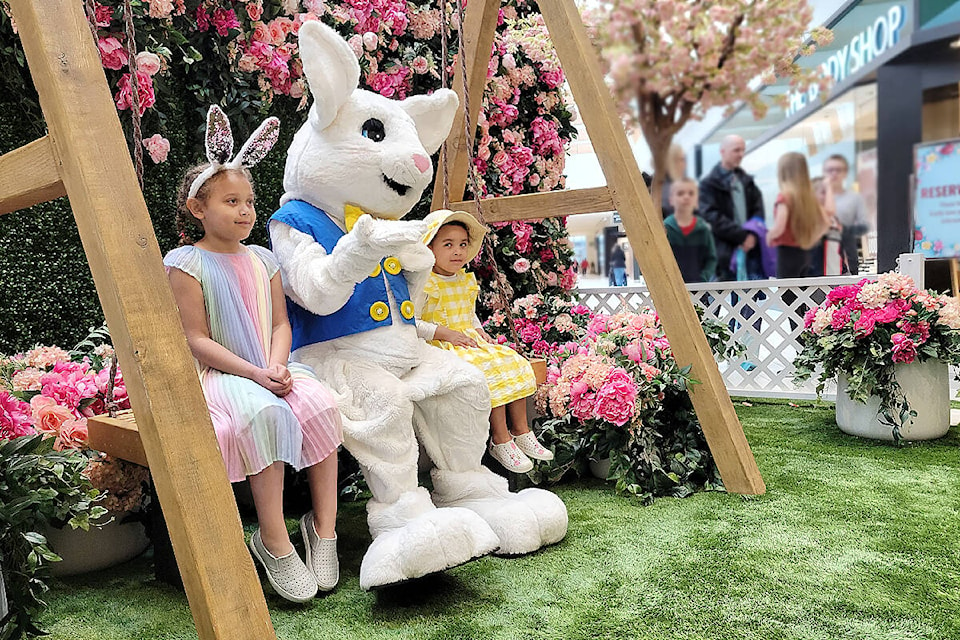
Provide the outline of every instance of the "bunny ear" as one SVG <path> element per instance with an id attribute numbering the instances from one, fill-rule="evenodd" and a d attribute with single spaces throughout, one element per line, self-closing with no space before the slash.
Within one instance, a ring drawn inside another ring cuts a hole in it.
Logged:
<path id="1" fill-rule="evenodd" d="M 217 105 L 211 105 L 207 115 L 206 149 L 207 159 L 213 164 L 224 164 L 228 162 L 232 154 L 234 141 L 227 116 Z"/>
<path id="2" fill-rule="evenodd" d="M 280 120 L 275 117 L 270 117 L 259 126 L 241 148 L 236 157 L 230 164 L 234 166 L 249 168 L 254 166 L 260 162 L 272 148 L 278 140 L 280 127 Z"/>

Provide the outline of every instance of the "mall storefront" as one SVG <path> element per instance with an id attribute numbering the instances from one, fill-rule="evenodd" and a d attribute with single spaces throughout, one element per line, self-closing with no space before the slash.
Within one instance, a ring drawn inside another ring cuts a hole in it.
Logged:
<path id="1" fill-rule="evenodd" d="M 719 161 L 719 144 L 726 135 L 737 134 L 746 139 L 748 152 L 742 164 L 745 170 L 755 176 L 770 217 L 777 191 L 776 166 L 780 156 L 793 150 L 807 156 L 812 176 L 820 176 L 824 160 L 832 154 L 842 154 L 851 164 L 848 185 L 863 194 L 875 230 L 865 239 L 864 254 L 881 271 L 894 269 L 898 254 L 913 250 L 910 188 L 915 143 L 960 137 L 960 0 L 850 0 L 826 24 L 834 33 L 834 41 L 803 60 L 804 66 L 820 66 L 835 82 L 826 99 L 814 90 L 808 93 L 791 92 L 787 83 L 769 85 L 760 91 L 771 107 L 763 120 L 756 120 L 746 107 L 727 119 L 698 145 L 695 154 L 695 172 L 702 177 Z M 786 94 L 786 107 L 776 103 Z"/>

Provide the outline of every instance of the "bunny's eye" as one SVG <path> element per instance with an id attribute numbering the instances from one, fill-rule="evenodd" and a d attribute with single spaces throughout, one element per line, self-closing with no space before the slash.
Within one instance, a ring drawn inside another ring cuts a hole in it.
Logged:
<path id="1" fill-rule="evenodd" d="M 364 122 L 362 126 L 362 136 L 376 142 L 381 142 L 385 137 L 385 132 L 383 122 L 378 119 L 372 118 Z"/>

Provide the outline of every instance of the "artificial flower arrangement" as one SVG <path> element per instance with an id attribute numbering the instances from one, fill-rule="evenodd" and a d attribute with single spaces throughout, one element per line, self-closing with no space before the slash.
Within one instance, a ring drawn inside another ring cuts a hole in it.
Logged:
<path id="1" fill-rule="evenodd" d="M 612 315 L 594 314 L 582 305 L 573 304 L 557 316 L 526 314 L 514 317 L 523 341 L 534 339 L 532 325 L 540 329 L 540 338 L 531 342 L 550 362 L 546 383 L 537 393 L 537 407 L 542 416 L 537 419 L 537 431 L 555 453 L 553 465 L 539 467 L 533 472 L 536 480 L 556 481 L 571 471 L 582 476 L 591 461 L 609 457 L 611 463 L 608 479 L 615 481 L 617 489 L 648 501 L 659 495 L 685 496 L 700 488 L 709 489 L 723 486 L 687 393 L 688 386 L 694 383 L 688 367 L 678 367 L 656 313 L 649 309 Z M 731 357 L 743 350 L 730 341 L 730 332 L 724 324 L 702 319 L 707 338 L 720 357 Z M 561 339 L 547 343 L 542 336 Z"/>
<path id="2" fill-rule="evenodd" d="M 822 392 L 826 383 L 838 376 L 847 376 L 849 398 L 864 404 L 872 395 L 880 398 L 881 421 L 890 425 L 896 442 L 901 440 L 900 427 L 916 414 L 909 405 L 894 375 L 896 365 L 935 359 L 951 364 L 960 364 L 960 305 L 956 298 L 919 290 L 909 276 L 886 272 L 875 281 L 864 279 L 853 285 L 838 287 L 829 292 L 825 303 L 805 313 L 805 330 L 800 337 L 802 349 L 794 361 L 796 382 L 804 382 L 816 374 L 818 394 Z"/>
<path id="3" fill-rule="evenodd" d="M 138 510 L 144 499 L 143 489 L 148 478 L 148 471 L 140 466 L 93 451 L 87 447 L 87 418 L 108 412 L 108 395 L 110 391 L 112 347 L 103 341 L 107 336 L 105 327 L 94 331 L 70 353 L 56 346 L 38 346 L 24 353 L 0 359 L 0 440 L 35 434 L 51 439 L 55 451 L 82 451 L 88 459 L 83 473 L 104 496 L 98 503 L 114 514 Z M 130 409 L 121 371 L 117 367 L 112 386 L 112 401 L 117 409 Z"/>
<path id="4" fill-rule="evenodd" d="M 554 296 L 546 297 L 536 292 L 516 299 L 511 303 L 510 316 L 497 304 L 493 294 L 487 293 L 489 307 L 494 309 L 484 323 L 484 328 L 502 344 L 506 344 L 518 352 L 544 358 L 557 354 L 562 350 L 568 352 L 575 349 L 593 315 L 587 307 L 565 298 Z M 509 330 L 511 316 L 516 334 L 516 342 Z"/>

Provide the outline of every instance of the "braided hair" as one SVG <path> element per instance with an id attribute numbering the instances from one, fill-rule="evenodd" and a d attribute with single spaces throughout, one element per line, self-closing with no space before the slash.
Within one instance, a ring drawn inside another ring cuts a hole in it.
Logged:
<path id="1" fill-rule="evenodd" d="M 202 239 L 204 235 L 203 223 L 191 213 L 187 206 L 187 202 L 191 185 L 200 174 L 209 167 L 209 162 L 189 168 L 183 177 L 177 194 L 175 218 L 179 242 L 178 246 L 192 245 Z M 206 202 L 211 185 L 225 172 L 238 170 L 228 169 L 215 174 L 199 187 L 195 197 L 202 202 Z M 250 172 L 246 169 L 241 169 L 241 173 L 253 184 Z"/>

